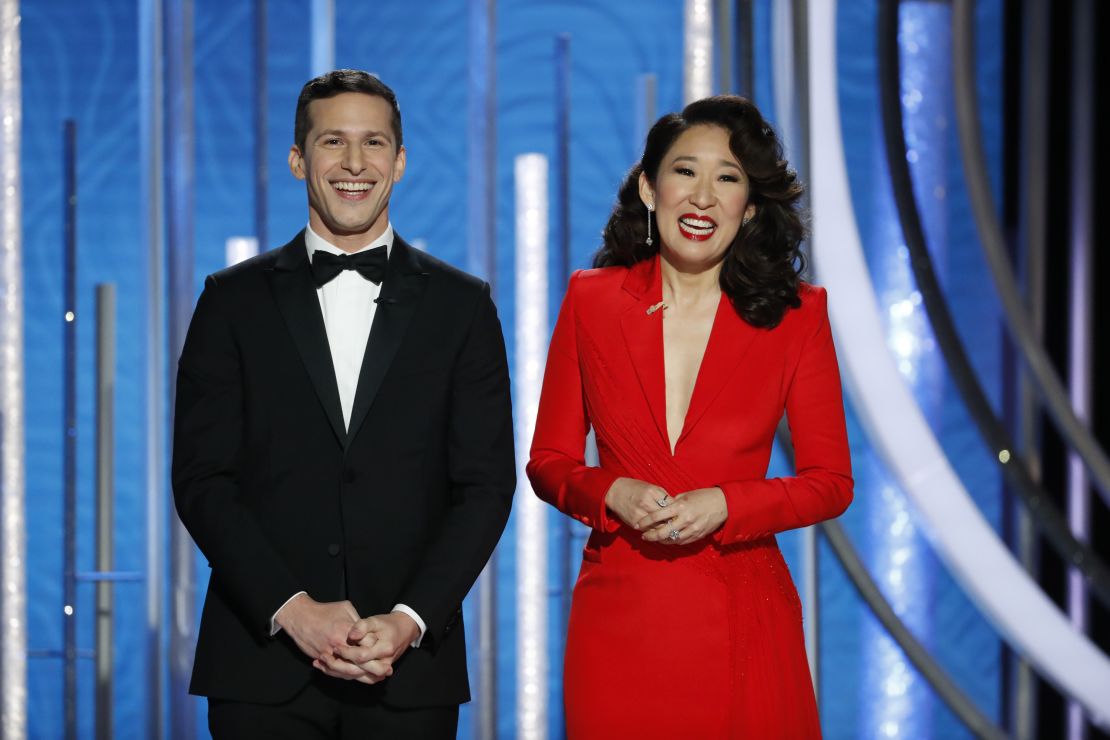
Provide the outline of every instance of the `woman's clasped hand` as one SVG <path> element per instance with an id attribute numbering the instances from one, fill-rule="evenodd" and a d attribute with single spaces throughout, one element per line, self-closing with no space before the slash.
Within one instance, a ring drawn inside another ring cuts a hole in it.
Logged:
<path id="1" fill-rule="evenodd" d="M 618 478 L 612 485 L 606 495 L 606 505 L 625 524 L 641 532 L 645 541 L 676 545 L 688 545 L 714 533 L 727 519 L 728 511 L 724 492 L 718 487 L 698 489 L 672 496 L 663 488 L 643 481 L 630 478 Z"/>

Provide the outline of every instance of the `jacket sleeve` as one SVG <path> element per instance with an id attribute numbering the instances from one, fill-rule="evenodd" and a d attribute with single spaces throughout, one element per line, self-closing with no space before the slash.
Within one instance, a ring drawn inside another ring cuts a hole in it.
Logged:
<path id="1" fill-rule="evenodd" d="M 414 574 L 398 601 L 419 614 L 427 627 L 424 638 L 433 646 L 458 624 L 462 601 L 490 557 L 508 520 L 516 483 L 516 471 L 508 365 L 501 327 L 487 284 L 477 300 L 460 354 L 452 373 L 447 438 L 451 504 L 434 539 L 428 545 Z"/>
<path id="2" fill-rule="evenodd" d="M 527 473 L 537 495 L 563 512 L 593 528 L 615 532 L 620 526 L 619 520 L 608 515 L 604 498 L 618 475 L 603 468 L 586 466 L 584 458 L 586 436 L 590 426 L 584 393 L 577 348 L 575 321 L 575 292 L 580 278 L 577 271 L 572 277 L 551 339 Z"/>
<path id="3" fill-rule="evenodd" d="M 210 276 L 200 297 L 189 328 L 178 367 L 175 408 L 172 471 L 173 491 L 177 514 L 213 568 L 213 578 L 244 620 L 261 639 L 270 635 L 270 619 L 286 600 L 304 588 L 269 542 L 248 509 L 242 505 L 239 486 L 243 423 L 243 392 L 239 349 L 215 279 Z"/>
<path id="4" fill-rule="evenodd" d="M 814 299 L 815 319 L 802 344 L 793 377 L 788 386 L 785 406 L 795 452 L 795 476 L 761 480 L 727 481 L 718 484 L 725 494 L 728 510 L 727 520 L 715 536 L 722 544 L 749 541 L 782 531 L 806 526 L 840 515 L 852 501 L 853 483 L 839 372 L 827 312 L 827 297 L 824 289 L 817 287 Z"/>

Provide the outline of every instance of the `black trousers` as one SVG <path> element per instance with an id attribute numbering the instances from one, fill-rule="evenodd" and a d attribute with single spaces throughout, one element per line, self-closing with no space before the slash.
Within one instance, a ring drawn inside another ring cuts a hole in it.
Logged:
<path id="1" fill-rule="evenodd" d="M 286 703 L 271 705 L 209 699 L 209 727 L 213 740 L 250 740 L 254 738 L 278 740 L 453 740 L 457 736 L 458 706 L 406 709 L 391 707 L 381 702 L 376 687 L 319 675 L 315 676 L 300 693 Z"/>

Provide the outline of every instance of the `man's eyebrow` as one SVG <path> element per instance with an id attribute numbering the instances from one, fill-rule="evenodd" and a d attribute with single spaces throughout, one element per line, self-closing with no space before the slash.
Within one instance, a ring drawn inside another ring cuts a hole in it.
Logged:
<path id="1" fill-rule="evenodd" d="M 341 129 L 328 129 L 320 132 L 317 136 L 316 139 L 326 136 L 353 136 L 357 138 L 362 137 L 377 137 L 386 139 L 392 142 L 392 138 L 387 131 L 380 131 L 374 130 L 363 132 L 353 132 Z"/>
<path id="2" fill-rule="evenodd" d="M 682 161 L 698 162 L 698 157 L 691 155 L 682 155 L 675 158 L 672 162 L 672 164 Z M 742 173 L 743 169 L 739 165 L 732 161 L 723 159 L 718 161 L 720 165 L 730 167 L 736 169 Z"/>

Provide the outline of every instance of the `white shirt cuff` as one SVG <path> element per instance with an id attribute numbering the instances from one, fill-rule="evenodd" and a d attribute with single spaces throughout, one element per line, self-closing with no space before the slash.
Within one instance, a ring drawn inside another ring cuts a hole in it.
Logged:
<path id="1" fill-rule="evenodd" d="M 270 620 L 270 636 L 273 637 L 282 630 L 281 626 L 276 623 L 276 617 L 280 610 L 298 596 L 307 593 L 306 591 L 299 591 L 284 602 L 280 608 L 275 611 Z"/>
<path id="2" fill-rule="evenodd" d="M 402 604 L 396 604 L 391 611 L 404 613 L 413 619 L 419 627 L 420 633 L 418 637 L 411 643 L 411 648 L 419 648 L 426 631 L 426 625 L 419 615 L 412 609 L 406 605 Z"/>

